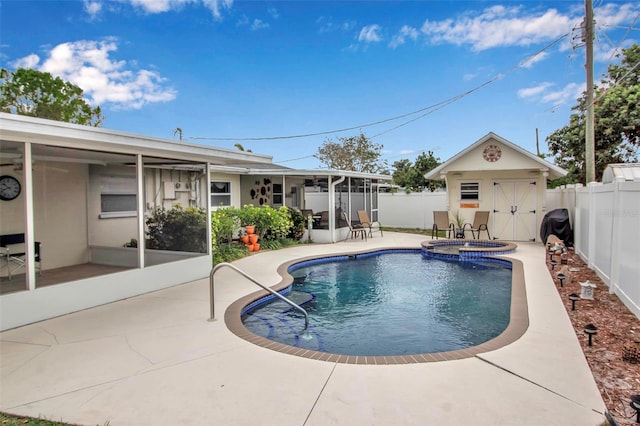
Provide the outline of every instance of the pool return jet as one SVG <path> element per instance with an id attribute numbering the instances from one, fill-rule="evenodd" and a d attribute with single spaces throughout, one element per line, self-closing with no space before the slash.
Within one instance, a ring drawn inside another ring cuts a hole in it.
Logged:
<path id="1" fill-rule="evenodd" d="M 304 329 L 301 337 L 306 340 L 310 340 L 312 337 L 308 331 L 309 319 L 306 310 L 281 294 L 261 284 L 255 279 L 237 267 L 229 263 L 224 262 L 218 264 L 212 268 L 209 276 L 210 286 L 210 317 L 207 321 L 216 321 L 215 317 L 214 300 L 214 276 L 217 271 L 223 267 L 227 267 L 235 271 L 255 284 L 291 306 L 300 312 L 304 315 L 305 323 Z"/>

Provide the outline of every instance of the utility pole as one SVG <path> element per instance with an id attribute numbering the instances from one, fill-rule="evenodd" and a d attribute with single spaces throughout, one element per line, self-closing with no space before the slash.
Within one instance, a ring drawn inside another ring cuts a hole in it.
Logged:
<path id="1" fill-rule="evenodd" d="M 586 47 L 586 102 L 585 157 L 585 162 L 586 184 L 595 181 L 595 140 L 594 130 L 595 126 L 594 111 L 593 67 L 593 41 L 594 37 L 593 30 L 594 25 L 592 0 L 585 0 L 585 18 L 583 28 L 583 41 Z"/>

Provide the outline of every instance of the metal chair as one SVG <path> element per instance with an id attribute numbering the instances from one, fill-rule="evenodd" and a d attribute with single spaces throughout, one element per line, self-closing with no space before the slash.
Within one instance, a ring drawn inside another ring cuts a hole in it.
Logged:
<path id="1" fill-rule="evenodd" d="M 353 226 L 348 216 L 347 212 L 343 212 L 343 215 L 346 222 L 350 230 L 350 234 L 348 234 L 347 235 L 345 239 L 345 242 L 349 237 L 349 235 L 351 235 L 352 239 L 356 237 L 360 234 L 361 238 L 365 240 L 367 239 L 366 231 L 367 231 L 365 227 L 360 224 L 354 225 Z"/>
<path id="2" fill-rule="evenodd" d="M 372 237 L 372 231 L 379 231 L 382 237 L 383 235 L 382 228 L 381 224 L 377 221 L 371 221 L 366 210 L 357 210 L 358 217 L 360 222 L 363 227 L 368 228 L 369 232 L 369 237 Z"/>
<path id="3" fill-rule="evenodd" d="M 449 239 L 451 239 L 451 235 L 455 232 L 455 225 L 449 220 L 449 216 L 448 211 L 433 211 L 434 220 L 431 237 L 437 239 L 439 238 L 438 231 L 445 231 L 447 234 Z"/>
<path id="4" fill-rule="evenodd" d="M 14 234 L 0 235 L 0 257 L 5 258 L 6 262 L 8 280 L 11 279 L 14 272 L 26 265 L 26 251 L 24 247 L 25 241 L 25 236 L 24 232 L 19 234 Z M 41 256 L 40 252 L 41 242 L 35 242 L 35 254 L 36 270 L 41 271 Z"/>
<path id="5" fill-rule="evenodd" d="M 470 230 L 474 239 L 479 239 L 481 231 L 486 231 L 488 238 L 486 239 L 491 239 L 490 234 L 488 228 L 488 220 L 490 212 L 488 211 L 476 211 L 474 217 L 473 224 L 469 223 L 465 223 L 463 227 L 464 230 Z M 477 231 L 477 236 L 475 235 Z"/>

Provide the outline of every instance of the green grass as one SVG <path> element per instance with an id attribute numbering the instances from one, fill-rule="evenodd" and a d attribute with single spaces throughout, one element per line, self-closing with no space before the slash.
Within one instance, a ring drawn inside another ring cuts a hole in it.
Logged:
<path id="1" fill-rule="evenodd" d="M 387 231 L 392 232 L 398 232 L 405 233 L 418 234 L 427 236 L 431 237 L 431 229 L 409 228 L 401 228 L 387 227 L 383 227 L 383 232 Z M 445 238 L 446 236 L 446 231 L 439 231 L 437 236 Z"/>
<path id="2" fill-rule="evenodd" d="M 13 415 L 6 413 L 0 412 L 0 425 L 5 426 L 74 426 L 80 426 L 78 425 L 55 421 L 48 420 L 43 418 L 37 418 L 22 416 Z M 106 421 L 103 426 L 109 426 L 110 422 Z"/>
<path id="3" fill-rule="evenodd" d="M 52 421 L 40 418 L 34 418 L 21 416 L 17 416 L 4 413 L 0 413 L 0 425 L 5 426 L 25 426 L 23 425 L 32 426 L 74 426 L 67 423 Z"/>

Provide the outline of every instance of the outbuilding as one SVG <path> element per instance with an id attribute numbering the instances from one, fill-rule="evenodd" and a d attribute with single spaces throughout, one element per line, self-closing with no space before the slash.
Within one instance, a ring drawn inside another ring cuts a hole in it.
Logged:
<path id="1" fill-rule="evenodd" d="M 491 132 L 486 135 L 436 168 L 425 174 L 425 179 L 445 179 L 448 196 L 448 210 L 451 218 L 460 217 L 465 223 L 473 223 L 475 211 L 490 211 L 487 225 L 492 239 L 520 241 L 536 241 L 541 221 L 546 211 L 545 194 L 548 180 L 565 176 L 567 171 Z"/>

